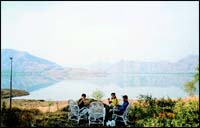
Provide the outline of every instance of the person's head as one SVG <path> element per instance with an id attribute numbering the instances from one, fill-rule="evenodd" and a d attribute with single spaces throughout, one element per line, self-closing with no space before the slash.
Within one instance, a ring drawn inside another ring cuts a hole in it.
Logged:
<path id="1" fill-rule="evenodd" d="M 86 94 L 83 93 L 81 96 L 84 100 L 86 98 Z"/>
<path id="2" fill-rule="evenodd" d="M 116 94 L 115 93 L 111 93 L 111 98 L 115 98 L 116 96 Z"/>
<path id="3" fill-rule="evenodd" d="M 123 101 L 128 101 L 128 96 L 126 95 L 123 96 Z"/>

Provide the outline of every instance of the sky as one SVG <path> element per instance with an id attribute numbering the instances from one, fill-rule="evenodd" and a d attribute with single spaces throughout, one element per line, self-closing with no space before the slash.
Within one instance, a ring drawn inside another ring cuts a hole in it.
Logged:
<path id="1" fill-rule="evenodd" d="M 78 1 L 74 2 L 66 1 L 53 2 L 49 1 L 42 2 L 38 1 L 30 2 L 20 1 L 16 2 L 6 1 L 1 1 L 1 48 L 6 48 L 29 52 L 34 55 L 47 59 L 63 66 L 76 65 L 85 65 L 98 62 L 115 62 L 121 60 L 150 61 L 175 61 L 188 55 L 199 53 L 199 2 L 197 1 L 190 2 L 186 1 L 178 2 L 157 2 L 153 1 L 145 2 L 144 1 L 140 2 L 129 1 L 124 2 L 120 1 L 95 1 L 91 2 L 87 1 L 83 2 Z"/>

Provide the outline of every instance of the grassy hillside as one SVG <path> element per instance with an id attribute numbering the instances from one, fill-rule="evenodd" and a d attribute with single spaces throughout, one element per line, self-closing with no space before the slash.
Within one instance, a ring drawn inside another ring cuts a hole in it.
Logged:
<path id="1" fill-rule="evenodd" d="M 148 96 L 141 95 L 138 100 L 133 100 L 131 106 L 128 111 L 128 126 L 133 127 L 199 127 L 199 97 L 190 97 L 181 99 L 163 99 L 165 98 L 158 99 Z M 68 120 L 68 110 L 67 101 L 62 101 L 63 103 L 55 101 L 31 100 L 13 100 L 12 116 L 9 116 L 10 113 L 9 108 L 8 99 L 4 99 L 2 103 L 2 115 L 1 126 L 20 127 L 88 127 L 88 121 L 81 120 L 80 124 L 77 124 L 76 122 Z M 42 107 L 48 108 L 48 111 L 43 111 Z M 120 126 L 124 126 L 122 123 Z"/>
<path id="2" fill-rule="evenodd" d="M 26 90 L 21 90 L 13 89 L 12 92 L 12 97 L 23 96 L 29 95 L 29 92 L 25 91 Z M 10 96 L 10 90 L 8 89 L 2 89 L 1 92 L 1 98 L 5 99 L 3 98 L 9 98 Z"/>

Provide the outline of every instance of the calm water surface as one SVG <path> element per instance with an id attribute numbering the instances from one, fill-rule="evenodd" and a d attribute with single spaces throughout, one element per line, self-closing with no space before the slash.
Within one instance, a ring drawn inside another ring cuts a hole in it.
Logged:
<path id="1" fill-rule="evenodd" d="M 123 74 L 119 75 L 111 75 L 104 77 L 97 77 L 88 79 L 80 80 L 76 80 L 68 79 L 44 88 L 34 91 L 30 92 L 29 96 L 18 97 L 17 99 L 36 99 L 55 100 L 78 99 L 82 93 L 86 93 L 87 97 L 91 97 L 92 92 L 96 89 L 102 90 L 105 96 L 103 98 L 111 97 L 110 96 L 110 92 L 115 92 L 120 99 L 123 94 L 129 95 L 128 96 L 132 99 L 136 99 L 140 94 L 148 94 L 158 98 L 165 97 L 176 98 L 181 97 L 185 97 L 188 95 L 184 92 L 183 87 L 184 83 L 192 79 L 193 78 L 193 74 L 133 74 Z"/>

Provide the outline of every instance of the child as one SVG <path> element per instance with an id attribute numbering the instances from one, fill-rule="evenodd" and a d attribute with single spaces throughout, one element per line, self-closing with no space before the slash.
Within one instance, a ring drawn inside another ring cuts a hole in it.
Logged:
<path id="1" fill-rule="evenodd" d="M 111 106 L 114 107 L 118 105 L 118 100 L 115 94 L 116 93 L 111 93 L 111 101 L 109 97 L 108 100 L 108 101 Z"/>

